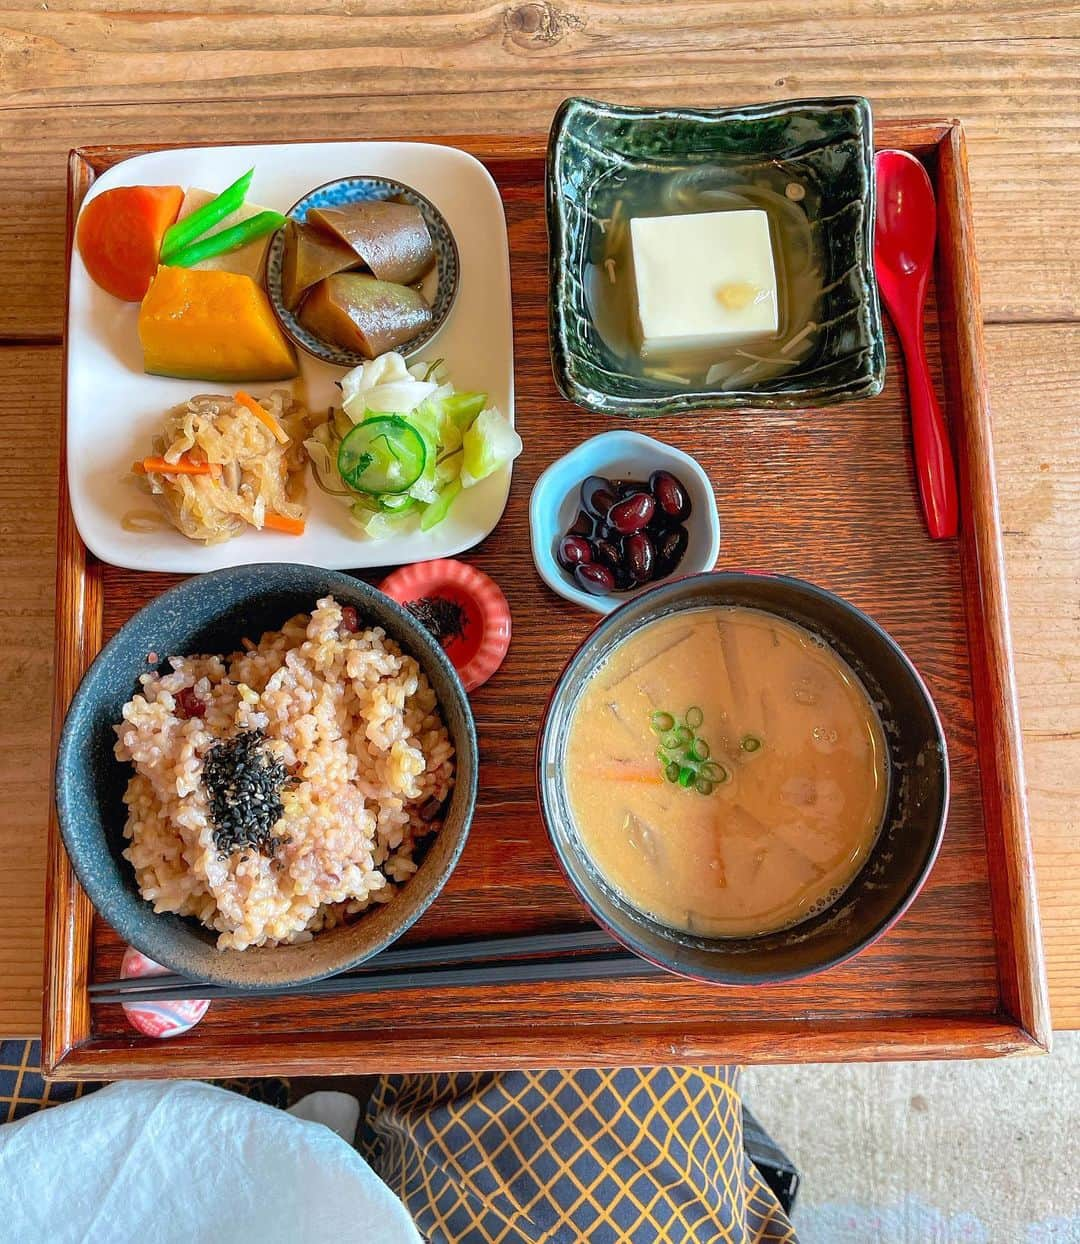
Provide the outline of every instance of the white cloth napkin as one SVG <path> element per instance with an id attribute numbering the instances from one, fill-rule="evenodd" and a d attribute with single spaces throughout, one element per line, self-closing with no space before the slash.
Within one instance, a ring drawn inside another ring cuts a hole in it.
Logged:
<path id="1" fill-rule="evenodd" d="M 108 1244 L 130 1241 L 178 1244 L 257 1241 L 261 1244 L 356 1241 L 365 1244 L 418 1244 L 421 1238 L 403 1206 L 351 1146 L 324 1124 L 307 1121 L 217 1087 L 197 1082 L 118 1083 L 70 1104 L 51 1108 L 0 1128 L 0 1239 L 29 1244 Z"/>

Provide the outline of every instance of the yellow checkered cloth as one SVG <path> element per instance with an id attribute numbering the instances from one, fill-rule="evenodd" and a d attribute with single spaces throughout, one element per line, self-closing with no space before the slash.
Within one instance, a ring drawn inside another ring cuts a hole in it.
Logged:
<path id="1" fill-rule="evenodd" d="M 408 1208 L 425 1238 L 434 1243 L 514 1244 L 541 1241 L 547 1244 L 659 1244 L 708 1241 L 712 1244 L 750 1244 L 797 1241 L 792 1226 L 743 1148 L 741 1102 L 736 1088 L 737 1068 L 673 1068 L 442 1074 L 381 1078 L 367 1110 L 362 1149 L 374 1168 Z"/>
<path id="2" fill-rule="evenodd" d="M 40 1071 L 40 1042 L 20 1039 L 0 1039 L 0 1124 L 16 1121 L 43 1108 L 76 1099 L 97 1086 L 80 1083 L 48 1083 Z"/>

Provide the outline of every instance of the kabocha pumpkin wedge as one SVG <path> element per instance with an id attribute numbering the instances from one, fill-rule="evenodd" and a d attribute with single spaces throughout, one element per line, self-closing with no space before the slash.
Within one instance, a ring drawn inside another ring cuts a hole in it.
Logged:
<path id="1" fill-rule="evenodd" d="M 160 266 L 140 309 L 138 327 L 145 369 L 148 373 L 192 379 L 238 382 L 280 380 L 295 377 L 299 368 L 294 350 L 278 326 L 265 292 L 248 276 L 224 271 L 208 271 Z"/>

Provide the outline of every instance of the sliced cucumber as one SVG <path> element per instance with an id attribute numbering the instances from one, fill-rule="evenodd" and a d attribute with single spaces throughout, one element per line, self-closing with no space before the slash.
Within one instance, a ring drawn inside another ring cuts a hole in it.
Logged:
<path id="1" fill-rule="evenodd" d="M 420 503 L 416 498 L 407 493 L 393 493 L 380 495 L 377 499 L 377 503 L 382 511 L 395 514 L 405 514 L 418 507 Z"/>
<path id="2" fill-rule="evenodd" d="M 370 418 L 352 428 L 342 441 L 338 451 L 338 470 L 344 482 L 356 491 L 376 496 L 405 492 L 423 473 L 427 460 L 427 450 L 422 435 L 400 416 L 386 415 Z"/>

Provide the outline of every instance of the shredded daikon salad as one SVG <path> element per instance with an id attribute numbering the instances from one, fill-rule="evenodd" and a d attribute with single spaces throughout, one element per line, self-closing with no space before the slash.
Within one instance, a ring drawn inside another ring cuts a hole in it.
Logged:
<path id="1" fill-rule="evenodd" d="M 316 484 L 348 505 L 352 518 L 368 538 L 381 539 L 417 522 L 422 532 L 443 522 L 458 496 L 521 454 L 523 443 L 511 424 L 481 391 L 457 391 L 447 376 L 442 360 L 407 365 L 399 353 L 388 352 L 348 372 L 341 381 L 342 400 L 305 442 Z"/>

